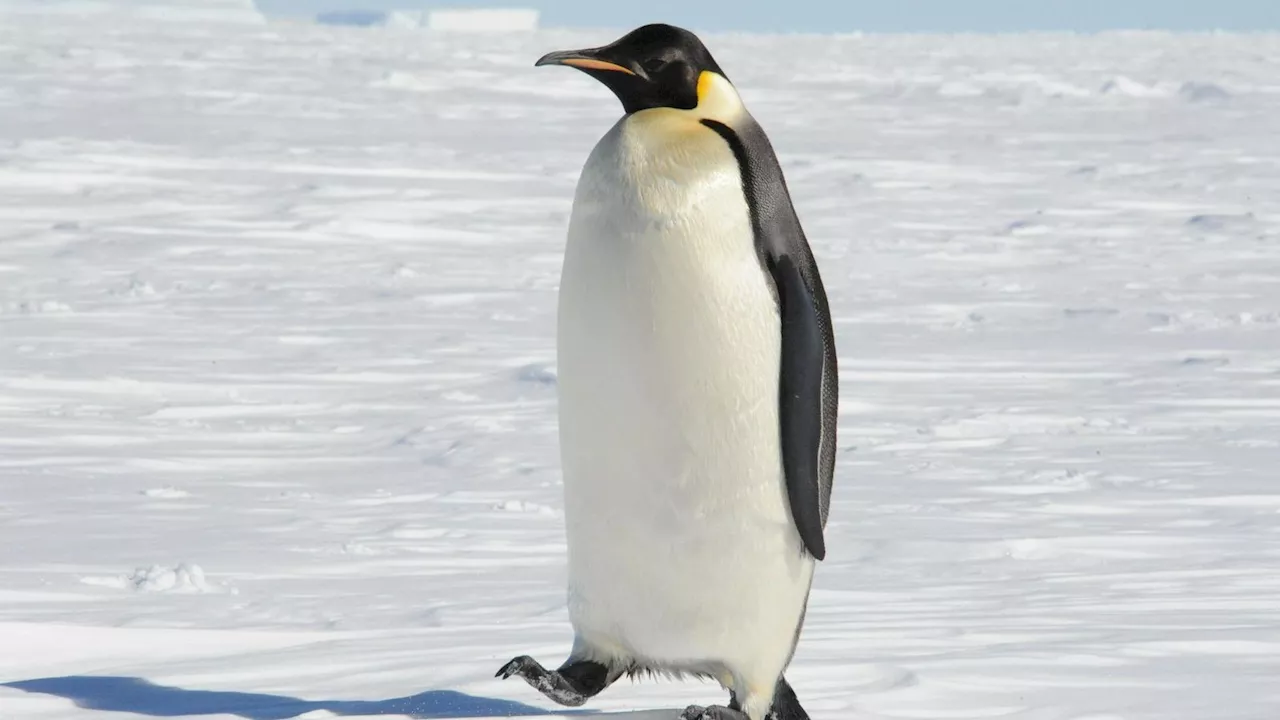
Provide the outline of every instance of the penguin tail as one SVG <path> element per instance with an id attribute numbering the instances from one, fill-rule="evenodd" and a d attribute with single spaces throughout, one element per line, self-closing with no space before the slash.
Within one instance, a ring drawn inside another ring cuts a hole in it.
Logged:
<path id="1" fill-rule="evenodd" d="M 780 677 L 777 683 L 772 708 L 766 720 L 811 720 L 800 704 L 794 691 L 784 677 Z"/>

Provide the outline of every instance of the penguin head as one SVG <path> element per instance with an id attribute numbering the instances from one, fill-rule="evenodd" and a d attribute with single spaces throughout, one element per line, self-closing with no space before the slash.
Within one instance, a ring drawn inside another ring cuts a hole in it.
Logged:
<path id="1" fill-rule="evenodd" d="M 686 30 L 666 24 L 649 24 L 632 31 L 614 42 L 602 47 L 549 53 L 538 60 L 536 66 L 557 64 L 575 67 L 600 81 L 619 98 L 627 114 L 658 108 L 693 110 L 706 103 L 709 95 L 725 92 L 724 86 L 731 86 L 713 57 L 696 35 Z"/>

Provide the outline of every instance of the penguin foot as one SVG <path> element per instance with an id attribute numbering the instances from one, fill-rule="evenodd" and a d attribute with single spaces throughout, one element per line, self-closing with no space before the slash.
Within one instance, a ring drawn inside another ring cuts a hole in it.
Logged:
<path id="1" fill-rule="evenodd" d="M 554 702 L 565 706 L 576 707 L 585 703 L 587 699 L 597 694 L 612 682 L 605 665 L 588 661 L 567 662 L 555 672 L 546 670 L 540 663 L 528 656 L 521 656 L 511 660 L 494 675 L 504 680 L 518 674 L 532 687 Z"/>
<path id="2" fill-rule="evenodd" d="M 746 714 L 738 710 L 723 706 L 713 706 L 705 707 L 697 705 L 692 705 L 687 707 L 681 716 L 679 720 L 750 720 Z"/>
<path id="3" fill-rule="evenodd" d="M 809 720 L 809 716 L 800 705 L 795 693 L 784 677 L 780 677 L 777 682 L 772 705 L 762 720 Z M 736 693 L 731 692 L 729 706 L 706 706 L 690 705 L 681 716 L 679 720 L 751 720 L 751 716 L 742 711 L 742 705 Z"/>

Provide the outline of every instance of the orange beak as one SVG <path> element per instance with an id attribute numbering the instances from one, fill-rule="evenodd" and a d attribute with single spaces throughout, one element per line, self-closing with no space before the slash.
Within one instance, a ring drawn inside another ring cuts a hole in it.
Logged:
<path id="1" fill-rule="evenodd" d="M 621 65 L 594 57 L 595 51 L 591 50 L 580 50 L 578 51 L 562 51 L 549 53 L 538 60 L 534 66 L 540 66 L 556 64 L 569 66 L 585 70 L 591 70 L 619 72 L 634 76 L 635 72 Z"/>

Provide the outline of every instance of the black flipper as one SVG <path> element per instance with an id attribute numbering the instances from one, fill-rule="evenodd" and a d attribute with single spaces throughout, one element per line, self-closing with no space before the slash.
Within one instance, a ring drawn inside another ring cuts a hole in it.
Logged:
<path id="1" fill-rule="evenodd" d="M 786 188 L 781 168 L 765 133 L 753 119 L 745 115 L 732 127 L 709 118 L 700 121 L 719 134 L 729 145 L 739 163 L 759 260 L 774 283 L 781 321 L 782 347 L 779 402 L 782 458 L 792 516 L 807 552 L 820 561 L 826 556 L 823 534 L 827 518 L 834 462 L 838 383 L 835 346 L 829 307 L 817 267 Z"/>
<path id="2" fill-rule="evenodd" d="M 605 665 L 589 661 L 568 661 L 555 672 L 548 671 L 530 656 L 520 656 L 510 661 L 499 670 L 496 676 L 505 679 L 518 674 L 531 686 L 556 703 L 572 707 L 580 706 L 610 685 L 618 676 L 611 673 Z"/>
<path id="3" fill-rule="evenodd" d="M 824 504 L 819 481 L 819 461 L 823 431 L 821 405 L 824 343 L 813 296 L 793 258 L 787 254 L 771 261 L 768 267 L 776 286 L 781 320 L 782 346 L 779 399 L 779 409 L 782 455 L 792 516 L 806 548 L 818 560 L 825 558 L 824 525 Z"/>

